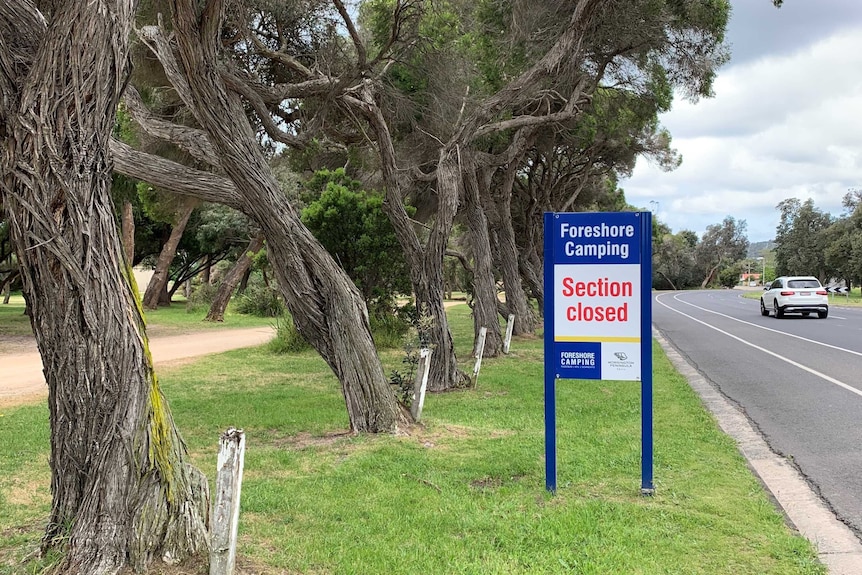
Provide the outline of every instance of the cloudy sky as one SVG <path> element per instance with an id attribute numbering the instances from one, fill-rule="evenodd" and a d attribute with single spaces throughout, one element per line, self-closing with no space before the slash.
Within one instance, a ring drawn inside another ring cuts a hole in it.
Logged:
<path id="1" fill-rule="evenodd" d="M 732 60 L 720 70 L 714 87 L 715 97 L 692 104 L 679 98 L 661 121 L 673 136 L 673 145 L 683 156 L 683 166 L 668 174 L 640 159 L 631 178 L 620 182 L 630 204 L 652 210 L 676 232 L 686 228 L 701 234 L 708 225 L 719 223 L 728 215 L 747 222 L 749 240 L 755 242 L 773 238 L 779 217 L 775 205 L 786 198 L 813 199 L 817 207 L 838 216 L 842 213 L 841 199 L 849 189 L 862 189 L 862 0 L 785 0 L 783 8 L 775 10 L 770 0 L 731 0 L 733 11 L 727 34 Z"/>

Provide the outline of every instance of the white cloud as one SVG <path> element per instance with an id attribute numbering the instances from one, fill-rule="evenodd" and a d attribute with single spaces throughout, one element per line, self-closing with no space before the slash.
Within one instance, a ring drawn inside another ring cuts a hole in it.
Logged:
<path id="1" fill-rule="evenodd" d="M 720 72 L 715 85 L 716 97 L 693 104 L 681 100 L 661 120 L 674 136 L 673 144 L 683 156 L 683 166 L 669 174 L 640 160 L 631 178 L 620 182 L 630 203 L 647 208 L 658 201 L 658 216 L 674 230 L 691 229 L 701 234 L 708 225 L 720 223 L 727 215 L 747 222 L 751 242 L 772 238 L 779 218 L 774 206 L 788 197 L 813 198 L 817 208 L 837 215 L 842 211 L 841 200 L 848 189 L 862 187 L 862 24 L 849 28 L 830 29 L 831 35 L 809 45 L 783 46 L 783 53 L 751 55 L 741 64 Z M 862 4 L 857 11 L 862 18 Z"/>

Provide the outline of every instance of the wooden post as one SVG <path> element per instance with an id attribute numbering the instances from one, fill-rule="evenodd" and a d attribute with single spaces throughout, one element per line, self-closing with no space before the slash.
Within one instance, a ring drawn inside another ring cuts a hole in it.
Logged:
<path id="1" fill-rule="evenodd" d="M 216 490 L 213 506 L 211 534 L 210 575 L 232 575 L 235 567 L 237 534 L 240 506 L 240 497 L 244 462 L 245 436 L 243 431 L 231 428 L 221 435 L 217 464 Z"/>
<path id="2" fill-rule="evenodd" d="M 474 375 L 474 380 L 477 379 L 481 364 L 485 345 L 487 330 L 486 326 L 480 329 L 479 337 L 477 343 L 475 356 L 476 358 L 476 364 L 475 362 L 473 377 Z"/>
<path id="3" fill-rule="evenodd" d="M 514 313 L 508 316 L 507 322 L 506 333 L 504 342 L 503 353 L 508 355 L 510 348 L 511 340 L 513 332 L 515 317 Z"/>
<path id="4" fill-rule="evenodd" d="M 430 369 L 430 359 L 432 350 L 428 348 L 423 348 L 420 350 L 419 361 L 417 368 L 416 379 L 414 385 L 414 392 L 411 407 L 411 412 L 414 422 L 419 422 L 421 418 L 424 401 Z"/>

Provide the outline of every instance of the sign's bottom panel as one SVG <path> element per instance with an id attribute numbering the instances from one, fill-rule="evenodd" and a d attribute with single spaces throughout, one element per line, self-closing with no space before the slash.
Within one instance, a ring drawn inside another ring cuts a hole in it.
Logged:
<path id="1" fill-rule="evenodd" d="M 641 342 L 555 342 L 553 364 L 557 378 L 574 379 L 592 379 L 634 381 L 641 381 Z"/>

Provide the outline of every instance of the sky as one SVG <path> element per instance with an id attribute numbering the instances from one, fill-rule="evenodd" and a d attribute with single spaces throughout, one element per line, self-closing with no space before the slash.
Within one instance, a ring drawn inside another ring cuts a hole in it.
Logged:
<path id="1" fill-rule="evenodd" d="M 862 0 L 785 0 L 782 8 L 776 9 L 770 0 L 731 0 L 733 9 L 727 35 L 732 59 L 719 70 L 714 86 L 714 97 L 691 103 L 678 96 L 671 111 L 659 118 L 673 137 L 672 146 L 682 155 L 682 166 L 671 172 L 664 172 L 641 157 L 631 177 L 620 182 L 629 204 L 651 210 L 676 233 L 686 228 L 701 235 L 710 224 L 720 224 L 727 216 L 746 221 L 750 243 L 774 238 L 779 216 L 776 205 L 787 198 L 812 199 L 816 207 L 837 216 L 843 214 L 842 197 L 850 190 L 862 190 Z"/>

